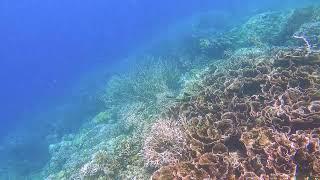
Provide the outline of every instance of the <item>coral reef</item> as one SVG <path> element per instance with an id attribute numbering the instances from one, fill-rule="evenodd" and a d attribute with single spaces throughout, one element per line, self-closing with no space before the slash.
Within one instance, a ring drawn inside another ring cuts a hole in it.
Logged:
<path id="1" fill-rule="evenodd" d="M 101 142 L 97 144 L 92 143 L 91 146 L 84 146 L 80 149 L 76 149 L 74 144 L 76 140 L 70 141 L 73 143 L 65 146 L 63 149 L 70 149 L 71 152 L 63 154 L 62 150 L 60 150 L 53 155 L 53 157 L 61 157 L 65 162 L 61 165 L 55 165 L 55 170 L 52 165 L 46 168 L 50 169 L 51 174 L 48 175 L 46 179 L 50 180 L 61 179 L 84 179 L 88 180 L 99 179 L 113 179 L 118 178 L 125 179 L 129 179 L 140 176 L 147 177 L 146 173 L 143 169 L 143 161 L 140 155 L 141 141 L 137 135 L 131 137 L 122 135 L 112 138 L 108 138 L 108 141 Z M 53 158 L 50 162 L 54 162 Z M 96 139 L 95 142 L 99 142 Z"/>
<path id="2" fill-rule="evenodd" d="M 312 22 L 303 24 L 298 31 L 294 33 L 294 37 L 301 38 L 306 45 L 306 47 L 309 51 L 309 52 L 313 50 L 319 50 L 320 48 L 320 22 L 318 21 L 316 22 Z"/>
<path id="3" fill-rule="evenodd" d="M 129 73 L 113 76 L 108 83 L 102 98 L 106 107 L 75 135 L 66 136 L 61 142 L 50 146 L 51 159 L 44 171 L 48 179 L 140 179 L 169 180 L 174 179 L 286 179 L 310 177 L 314 178 L 320 176 L 320 90 L 320 55 L 317 42 L 313 37 L 317 36 L 320 17 L 316 7 L 282 12 L 271 12 L 259 14 L 251 18 L 243 25 L 238 26 L 227 32 L 207 31 L 194 31 L 192 35 L 177 44 L 183 47 L 172 47 L 174 52 L 166 52 L 171 56 L 149 56 L 136 63 Z M 205 25 L 198 27 L 205 29 Z M 280 47 L 274 45 L 287 46 Z"/>
<path id="4" fill-rule="evenodd" d="M 175 122 L 171 122 L 168 120 L 161 120 L 156 123 L 152 126 L 150 130 L 151 134 L 145 139 L 144 150 L 144 157 L 147 167 L 154 167 L 158 168 L 162 166 L 178 162 L 178 161 L 183 160 L 187 157 L 187 151 L 188 147 L 186 147 L 187 144 L 185 135 L 179 127 Z"/>
<path id="5" fill-rule="evenodd" d="M 252 45 L 257 46 L 263 46 L 265 43 L 272 44 L 278 39 L 278 35 L 282 30 L 284 26 L 284 23 L 287 22 L 288 18 L 290 17 L 290 13 L 286 12 L 265 12 L 267 13 L 262 13 L 254 16 L 249 19 L 245 24 L 238 28 L 233 29 L 230 34 L 233 35 L 234 38 L 238 45 L 239 44 L 240 44 L 252 46 Z"/>
<path id="6" fill-rule="evenodd" d="M 133 70 L 126 73 L 118 76 L 116 75 L 111 78 L 107 85 L 106 90 L 104 97 L 106 104 L 110 106 L 113 105 L 121 105 L 134 102 L 142 102 L 149 105 L 155 108 L 158 100 L 157 95 L 160 93 L 168 92 L 168 96 L 179 88 L 179 80 L 181 72 L 178 68 L 178 66 L 175 62 L 175 59 L 160 57 L 145 56 L 140 60 L 133 65 Z M 133 61 L 138 61 L 134 59 L 130 59 Z"/>
<path id="7" fill-rule="evenodd" d="M 317 7 L 311 6 L 311 7 L 296 9 L 292 10 L 287 20 L 284 24 L 283 28 L 279 34 L 277 42 L 281 43 L 280 44 L 290 40 L 292 35 L 302 27 L 304 23 L 319 21 L 316 19 L 319 19 L 320 15 L 319 11 L 319 7 Z"/>
<path id="8" fill-rule="evenodd" d="M 93 122 L 98 124 L 103 123 L 107 123 L 111 121 L 112 115 L 111 113 L 107 111 L 104 111 L 99 113 L 93 118 Z"/>
<path id="9" fill-rule="evenodd" d="M 106 124 L 101 124 L 93 126 L 88 125 L 75 135 L 67 135 L 63 138 L 61 142 L 54 144 L 49 145 L 49 151 L 51 155 L 51 159 L 47 165 L 44 169 L 44 174 L 46 174 L 47 179 L 61 179 L 70 177 L 71 174 L 88 161 L 89 161 L 92 155 L 101 150 L 110 151 L 114 145 L 114 141 L 120 134 L 121 130 L 118 125 Z M 106 141 L 101 141 L 104 139 L 109 139 Z"/>
<path id="10" fill-rule="evenodd" d="M 236 70 L 228 70 L 206 74 L 203 81 L 204 85 L 201 92 L 194 96 L 187 102 L 183 102 L 177 105 L 165 115 L 169 118 L 175 120 L 187 136 L 188 160 L 181 160 L 162 167 L 153 174 L 152 179 L 213 179 L 280 178 L 289 179 L 293 177 L 318 177 L 319 141 L 320 121 L 319 90 L 320 67 L 311 54 L 300 54 L 307 63 L 297 63 L 294 57 L 287 56 L 283 58 L 276 54 L 268 58 L 260 61 L 258 57 L 253 61 L 245 58 L 240 62 L 230 61 L 234 66 L 243 65 Z M 151 140 L 155 142 L 163 138 L 158 136 Z M 216 69 L 225 69 L 224 64 L 220 64 Z M 301 49 L 296 49 L 285 53 L 295 52 Z"/>
<path id="11" fill-rule="evenodd" d="M 317 23 L 320 18 L 319 7 L 315 7 L 311 7 L 294 9 L 286 11 L 274 11 L 262 13 L 256 15 L 251 17 L 242 25 L 234 28 L 228 32 L 226 32 L 223 36 L 231 37 L 231 49 L 237 49 L 243 47 L 257 46 L 257 47 L 280 46 L 291 46 L 296 44 L 292 38 L 293 35 L 296 35 L 303 31 L 310 37 L 317 37 L 318 32 L 316 31 Z"/>

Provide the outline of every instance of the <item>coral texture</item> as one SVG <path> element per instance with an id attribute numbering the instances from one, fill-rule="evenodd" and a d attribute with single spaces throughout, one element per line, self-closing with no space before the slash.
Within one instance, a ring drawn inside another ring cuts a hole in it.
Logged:
<path id="1" fill-rule="evenodd" d="M 146 165 L 149 167 L 159 167 L 170 164 L 178 162 L 186 157 L 187 149 L 186 144 L 187 144 L 185 135 L 175 123 L 167 120 L 163 120 L 165 121 L 160 121 L 154 124 L 151 129 L 152 134 L 146 138 L 144 146 L 144 157 L 146 161 Z"/>
<path id="2" fill-rule="evenodd" d="M 157 165 L 163 165 L 153 174 L 152 179 L 272 179 L 289 179 L 295 177 L 317 177 L 319 173 L 320 150 L 319 146 L 320 118 L 320 68 L 317 61 L 313 61 L 314 53 L 300 53 L 301 49 L 282 52 L 289 55 L 295 52 L 295 56 L 284 56 L 276 54 L 268 58 L 257 59 L 253 61 L 242 59 L 242 61 L 231 62 L 235 67 L 240 66 L 237 70 L 230 69 L 222 72 L 207 73 L 204 77 L 202 90 L 195 96 L 191 97 L 189 101 L 180 103 L 174 107 L 165 115 L 176 123 L 174 129 L 180 128 L 186 136 L 186 143 L 185 154 L 190 156 L 186 160 L 172 161 Z M 158 129 L 153 129 L 150 138 L 145 142 L 145 153 L 151 149 L 146 144 L 151 144 L 168 139 L 169 132 L 159 129 L 165 121 L 160 120 L 155 125 Z M 173 146 L 162 146 L 162 152 L 170 151 Z M 153 159 L 145 156 L 147 164 Z M 301 63 L 297 58 L 302 58 L 307 62 Z M 171 157 L 167 156 L 158 161 L 164 160 Z M 155 132 L 161 130 L 163 134 Z"/>
<path id="3" fill-rule="evenodd" d="M 320 151 L 319 147 L 320 121 L 320 75 L 319 28 L 320 14 L 319 8 L 311 8 L 288 11 L 261 13 L 250 18 L 243 24 L 228 28 L 220 32 L 210 28 L 213 16 L 207 16 L 206 20 L 193 20 L 193 26 L 185 29 L 192 32 L 184 33 L 168 41 L 166 40 L 155 47 L 150 47 L 149 55 L 129 57 L 127 61 L 130 65 L 129 71 L 120 75 L 113 75 L 108 82 L 101 98 L 106 106 L 92 121 L 73 136 L 66 136 L 61 142 L 50 145 L 51 159 L 43 173 L 50 179 L 150 179 L 160 180 L 183 179 L 291 179 L 295 176 L 299 178 L 320 176 Z M 227 23 L 219 18 L 222 23 Z"/>

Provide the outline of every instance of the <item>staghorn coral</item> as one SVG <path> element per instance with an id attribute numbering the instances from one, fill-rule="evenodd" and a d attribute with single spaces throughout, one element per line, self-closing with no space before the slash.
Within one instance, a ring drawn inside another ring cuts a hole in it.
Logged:
<path id="1" fill-rule="evenodd" d="M 182 72 L 179 68 L 179 65 L 176 60 L 170 57 L 159 57 L 145 56 L 139 61 L 132 59 L 135 63 L 133 69 L 125 74 L 112 76 L 112 77 L 108 82 L 105 93 L 104 98 L 106 105 L 111 106 L 122 106 L 129 103 L 135 103 L 142 102 L 148 105 L 150 109 L 152 108 L 156 109 L 161 108 L 162 104 L 156 104 L 159 100 L 157 96 L 159 94 L 166 93 L 171 94 L 178 90 L 180 86 L 179 81 L 180 76 Z"/>
<path id="2" fill-rule="evenodd" d="M 154 124 L 151 128 L 151 133 L 145 140 L 144 144 L 143 153 L 145 161 L 145 166 L 153 168 L 158 168 L 162 166 L 178 162 L 181 160 L 186 160 L 187 155 L 188 151 L 186 144 L 187 144 L 185 135 L 177 125 L 175 122 L 171 122 L 168 120 L 160 120 Z"/>
<path id="3" fill-rule="evenodd" d="M 153 174 L 152 179 L 231 179 L 290 179 L 295 176 L 304 177 L 310 176 L 315 178 L 319 173 L 319 131 L 320 123 L 319 114 L 320 108 L 319 97 L 319 65 L 312 63 L 297 63 L 293 62 L 279 63 L 279 61 L 291 61 L 291 58 L 281 60 L 276 53 L 267 61 L 250 61 L 234 62 L 241 64 L 239 69 L 234 69 L 204 74 L 203 86 L 200 91 L 186 102 L 182 102 L 171 109 L 165 116 L 170 119 L 185 133 L 188 150 L 188 159 L 165 163 Z M 306 60 L 312 61 L 311 57 L 307 55 Z M 153 141 L 162 138 L 157 135 Z M 217 64 L 219 70 L 222 64 Z"/>
<path id="4" fill-rule="evenodd" d="M 137 176 L 136 171 L 138 169 L 140 169 L 139 174 L 141 176 L 146 176 L 145 173 L 141 167 L 143 167 L 142 159 L 139 154 L 141 144 L 139 139 L 137 138 L 138 136 L 136 134 L 135 138 L 127 136 L 120 136 L 113 140 L 115 142 L 111 142 L 106 150 L 100 149 L 93 154 L 90 159 L 80 165 L 70 174 L 70 172 L 65 176 L 69 179 L 82 179 L 86 180 L 105 179 L 131 179 Z M 52 177 L 52 179 L 56 179 L 59 177 L 57 175 Z M 112 143 L 114 147 L 109 147 Z"/>
<path id="5" fill-rule="evenodd" d="M 284 23 L 286 23 L 290 17 L 290 12 L 265 12 L 267 13 L 262 13 L 254 16 L 250 18 L 247 22 L 238 28 L 233 29 L 231 32 L 236 39 L 236 43 L 238 44 L 245 45 L 264 46 L 265 43 L 274 43 L 277 38 L 279 33 L 283 30 L 284 26 Z"/>

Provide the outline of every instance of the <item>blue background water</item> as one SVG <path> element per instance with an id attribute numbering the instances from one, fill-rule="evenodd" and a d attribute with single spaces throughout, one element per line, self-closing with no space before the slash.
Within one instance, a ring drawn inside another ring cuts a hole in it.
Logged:
<path id="1" fill-rule="evenodd" d="M 59 104 L 70 101 L 77 103 L 75 99 L 69 100 L 73 95 L 76 82 L 87 76 L 87 73 L 98 71 L 102 65 L 112 73 L 121 59 L 158 37 L 171 25 L 195 13 L 210 10 L 224 11 L 242 17 L 260 10 L 269 8 L 276 9 L 287 7 L 299 6 L 303 2 L 296 0 L 283 0 L 280 5 L 278 0 L 269 1 L 239 0 L 218 1 L 210 0 L 192 0 L 188 1 L 176 0 L 151 1 L 147 0 L 125 0 L 121 1 L 101 0 L 90 1 L 86 0 L 2 0 L 0 4 L 0 100 L 0 140 L 22 124 L 33 127 L 37 124 L 41 124 L 40 128 L 50 128 L 43 125 L 42 121 L 46 121 L 45 117 L 38 115 L 45 112 Z M 43 130 L 35 133 L 47 133 Z M 77 126 L 73 121 L 71 126 Z M 310 3 L 317 2 L 311 0 Z M 108 78 L 108 72 L 105 77 Z"/>
<path id="2" fill-rule="evenodd" d="M 137 0 L 117 1 L 64 1 L 60 0 L 52 1 L 47 0 L 43 1 L 37 0 L 29 1 L 19 0 L 15 1 L 3 0 L 0 4 L 0 32 L 1 84 L 0 103 L 1 115 L 1 134 L 7 133 L 14 126 L 22 120 L 25 113 L 33 111 L 32 107 L 39 107 L 39 104 L 48 104 L 64 95 L 75 80 L 91 66 L 101 63 L 108 65 L 127 55 L 130 51 L 157 34 L 161 33 L 161 29 L 165 28 L 170 24 L 182 17 L 198 11 L 213 7 L 214 9 L 230 8 L 228 3 L 221 4 L 215 3 L 210 7 L 211 1 L 205 1 L 187 3 L 183 1 L 162 1 L 154 2 L 148 1 L 142 2 Z M 236 3 L 232 4 L 236 9 Z"/>

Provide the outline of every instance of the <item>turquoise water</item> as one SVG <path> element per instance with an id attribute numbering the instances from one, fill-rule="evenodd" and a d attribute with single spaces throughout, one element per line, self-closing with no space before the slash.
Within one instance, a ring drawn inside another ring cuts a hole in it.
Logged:
<path id="1" fill-rule="evenodd" d="M 158 2 L 136 1 L 107 2 L 37 1 L 0 1 L 1 32 L 0 53 L 1 96 L 0 169 L 0 179 L 151 179 L 179 179 L 186 176 L 183 171 L 197 172 L 188 176 L 197 179 L 257 178 L 318 177 L 320 167 L 318 122 L 319 81 L 320 13 L 317 1 L 271 1 L 265 2 L 232 0 L 227 2 L 203 1 L 179 2 L 164 1 Z M 231 118 L 223 119 L 223 112 L 243 113 L 248 124 L 228 124 Z M 255 139 L 263 139 L 266 144 L 261 145 L 265 154 L 258 153 L 251 147 Z M 277 154 L 271 154 L 276 149 L 287 154 L 285 163 L 275 162 Z M 217 175 L 214 169 L 232 169 L 223 175 Z M 280 88 L 270 95 L 268 85 Z M 300 99 L 291 99 L 291 93 L 306 98 Z M 223 150 L 215 154 L 215 144 Z M 222 167 L 213 165 L 217 157 Z M 239 126 L 241 130 L 233 130 L 231 126 Z M 218 139 L 212 137 L 216 130 Z M 219 109 L 219 115 L 215 114 L 215 108 Z M 227 163 L 240 165 L 230 167 Z M 269 135 L 268 131 L 273 131 L 274 136 Z M 281 141 L 290 143 L 277 145 Z M 305 159 L 299 158 L 305 152 Z M 202 124 L 206 120 L 210 125 Z"/>

